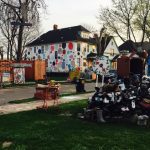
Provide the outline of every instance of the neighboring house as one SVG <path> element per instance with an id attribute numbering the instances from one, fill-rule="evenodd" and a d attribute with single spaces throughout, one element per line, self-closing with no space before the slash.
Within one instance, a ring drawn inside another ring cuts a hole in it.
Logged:
<path id="1" fill-rule="evenodd" d="M 117 58 L 119 57 L 120 53 L 117 45 L 113 36 L 109 36 L 107 37 L 102 37 L 101 43 L 101 47 L 103 55 L 108 57 L 111 62 L 111 67 L 115 69 L 117 68 Z M 96 56 L 96 54 L 94 53 L 92 53 L 87 56 L 88 62 L 91 66 L 92 59 L 93 60 Z M 95 38 L 92 39 L 95 40 Z"/>
<path id="2" fill-rule="evenodd" d="M 128 53 L 136 51 L 136 46 L 134 42 L 130 40 L 129 40 L 125 42 L 118 47 L 121 54 L 122 53 Z"/>
<path id="3" fill-rule="evenodd" d="M 103 55 L 107 56 L 109 59 L 110 60 L 112 60 L 115 56 L 120 54 L 118 47 L 115 40 L 113 36 L 105 36 L 107 37 L 102 37 L 101 42 L 101 48 Z M 96 41 L 95 38 L 92 38 L 93 41 Z M 92 56 L 93 58 L 93 55 Z"/>
<path id="4" fill-rule="evenodd" d="M 129 40 L 125 42 L 119 46 L 119 49 L 120 53 L 129 52 L 129 53 L 132 52 L 139 52 L 143 50 L 147 50 L 145 51 L 150 52 L 150 42 L 143 42 L 142 46 L 141 47 L 141 42 L 134 42 L 130 40 Z"/>
<path id="5" fill-rule="evenodd" d="M 150 42 L 143 42 L 142 46 L 141 47 L 141 42 L 134 42 L 130 40 L 127 41 L 123 43 L 123 44 L 119 46 L 119 49 L 120 53 L 125 54 L 126 54 L 127 57 L 131 57 L 133 55 L 134 57 L 138 57 L 142 58 L 145 63 L 146 61 L 145 73 L 149 75 L 150 75 L 150 60 L 149 62 L 150 58 L 149 60 L 150 57 L 147 56 L 150 55 Z"/>
<path id="6" fill-rule="evenodd" d="M 65 28 L 59 29 L 58 30 L 57 25 L 54 25 L 52 30 L 42 35 L 35 40 L 28 44 L 26 48 L 26 53 L 25 55 L 26 59 L 31 60 L 40 59 L 47 60 L 47 72 L 67 72 L 73 69 L 74 68 L 79 67 L 83 72 L 87 65 L 86 59 L 88 54 L 92 52 L 96 53 L 96 49 L 95 42 L 90 37 L 90 33 L 88 30 L 81 26 L 76 26 Z"/>
<path id="7" fill-rule="evenodd" d="M 111 60 L 115 57 L 117 57 L 115 56 L 120 54 L 120 53 L 117 45 L 114 38 L 111 36 L 110 36 L 106 38 L 102 38 L 102 43 L 101 41 L 102 45 L 103 48 L 103 44 L 104 45 L 106 46 L 102 49 L 104 49 L 104 53 L 102 53 L 106 56 L 108 56 L 109 60 Z M 105 44 L 103 43 L 107 43 Z"/>

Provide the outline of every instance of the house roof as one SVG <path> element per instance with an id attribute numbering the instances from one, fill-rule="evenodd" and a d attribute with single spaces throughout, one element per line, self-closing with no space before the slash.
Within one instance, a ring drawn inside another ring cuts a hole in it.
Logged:
<path id="1" fill-rule="evenodd" d="M 142 48 L 142 50 L 150 51 L 150 42 L 147 42 L 147 41 L 143 43 Z M 138 47 L 140 47 L 141 46 L 141 42 L 137 42 L 136 45 Z"/>
<path id="2" fill-rule="evenodd" d="M 129 52 L 138 51 L 138 50 L 141 46 L 141 42 L 134 42 L 130 40 L 127 41 L 123 43 L 123 44 L 119 46 L 119 50 L 120 52 L 124 50 L 128 50 Z M 150 51 L 150 42 L 144 42 L 142 46 L 142 50 Z"/>
<path id="3" fill-rule="evenodd" d="M 87 55 L 87 59 L 93 59 L 97 57 L 97 54 L 92 52 Z"/>
<path id="4" fill-rule="evenodd" d="M 78 26 L 76 26 L 65 28 L 55 30 L 51 30 L 43 34 L 35 40 L 28 44 L 27 46 L 41 45 L 45 44 L 56 43 L 70 41 L 77 41 L 75 40 L 86 42 L 92 43 L 95 42 L 91 39 L 85 39 L 80 36 L 80 33 L 81 31 L 89 33 L 91 32 L 89 31 L 82 26 L 80 25 Z"/>
<path id="5" fill-rule="evenodd" d="M 120 55 L 119 53 L 118 55 L 114 56 L 112 60 L 110 61 L 116 61 Z"/>
<path id="6" fill-rule="evenodd" d="M 127 41 L 123 43 L 123 44 L 119 46 L 119 51 L 121 52 L 125 50 L 128 50 L 130 52 L 136 51 L 136 46 L 134 42 L 130 40 Z"/>

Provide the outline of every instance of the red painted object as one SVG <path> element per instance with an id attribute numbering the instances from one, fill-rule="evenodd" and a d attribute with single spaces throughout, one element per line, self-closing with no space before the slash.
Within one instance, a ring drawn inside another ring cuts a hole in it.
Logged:
<path id="1" fill-rule="evenodd" d="M 69 42 L 68 47 L 71 51 L 73 48 L 73 43 L 71 42 Z"/>
<path id="2" fill-rule="evenodd" d="M 34 61 L 30 61 L 22 60 L 21 63 L 30 64 L 31 64 L 32 67 L 26 67 L 25 70 L 25 79 L 26 81 L 33 80 L 34 80 Z"/>
<path id="3" fill-rule="evenodd" d="M 150 111 L 150 103 L 141 102 L 140 104 L 146 109 L 149 109 Z"/>
<path id="4" fill-rule="evenodd" d="M 130 73 L 135 74 L 142 74 L 143 72 L 143 62 L 141 58 L 131 58 L 126 56 L 122 56 L 122 57 L 117 59 L 117 73 L 120 77 L 129 78 L 130 74 Z"/>
<path id="5" fill-rule="evenodd" d="M 36 89 L 36 93 L 34 95 L 35 98 L 38 99 L 43 100 L 44 102 L 42 108 L 47 108 L 48 106 L 47 101 L 49 100 L 53 100 L 55 105 L 55 103 L 58 104 L 59 92 L 59 85 L 53 85 L 55 86 L 48 85 L 50 86 L 44 85 L 37 85 Z"/>

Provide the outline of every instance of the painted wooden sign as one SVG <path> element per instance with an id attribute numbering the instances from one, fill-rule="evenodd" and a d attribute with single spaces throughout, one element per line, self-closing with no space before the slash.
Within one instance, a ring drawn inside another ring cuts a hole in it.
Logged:
<path id="1" fill-rule="evenodd" d="M 17 84 L 21 84 L 25 83 L 25 68 L 14 68 L 14 83 Z"/>
<path id="2" fill-rule="evenodd" d="M 110 69 L 110 62 L 108 58 L 109 57 L 103 56 L 99 57 L 97 57 L 93 62 L 93 67 L 92 67 L 94 72 L 98 75 L 103 75 L 107 74 Z"/>

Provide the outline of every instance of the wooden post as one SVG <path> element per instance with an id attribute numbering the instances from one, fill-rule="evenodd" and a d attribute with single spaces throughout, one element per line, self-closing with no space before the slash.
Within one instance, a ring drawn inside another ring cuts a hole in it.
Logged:
<path id="1" fill-rule="evenodd" d="M 98 75 L 96 75 L 96 87 L 98 87 Z"/>
<path id="2" fill-rule="evenodd" d="M 104 75 L 102 75 L 102 88 L 104 84 Z"/>

